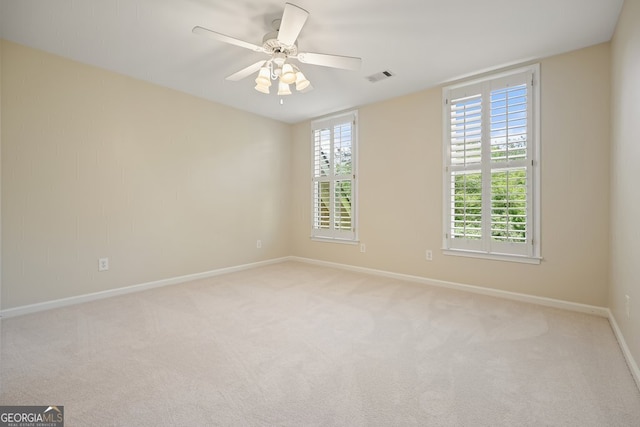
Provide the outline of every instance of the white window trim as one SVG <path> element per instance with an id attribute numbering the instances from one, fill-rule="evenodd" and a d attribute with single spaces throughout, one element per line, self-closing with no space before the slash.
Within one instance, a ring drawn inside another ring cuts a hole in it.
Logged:
<path id="1" fill-rule="evenodd" d="M 354 110 L 321 118 L 311 122 L 311 148 L 310 152 L 311 180 L 310 192 L 311 198 L 311 206 L 310 227 L 311 233 L 310 237 L 312 241 L 332 243 L 356 245 L 359 243 L 358 230 L 358 214 L 359 210 L 358 201 L 358 117 L 358 111 Z M 353 122 L 352 133 L 352 190 L 351 217 L 353 234 L 350 238 L 339 235 L 330 236 L 315 234 L 314 223 L 314 183 L 314 164 L 315 160 L 314 155 L 314 132 L 318 129 L 343 123 L 349 121 Z"/>
<path id="2" fill-rule="evenodd" d="M 534 264 L 540 264 L 542 259 L 541 254 L 540 168 L 540 154 L 541 150 L 540 135 L 541 112 L 540 105 L 540 64 L 534 64 L 529 66 L 522 67 L 454 84 L 443 88 L 442 97 L 443 112 L 442 116 L 443 166 L 443 239 L 442 254 L 447 255 L 458 256 Z M 451 219 L 450 214 L 450 190 L 449 173 L 447 169 L 450 154 L 448 101 L 451 90 L 507 77 L 526 72 L 532 72 L 532 108 L 534 116 L 532 122 L 527 125 L 531 128 L 532 137 L 528 144 L 528 150 L 531 156 L 527 160 L 532 162 L 531 173 L 532 190 L 531 199 L 532 206 L 531 219 L 532 229 L 528 238 L 533 239 L 531 243 L 531 249 L 527 255 L 491 252 L 483 250 L 451 248 L 448 236 L 450 232 Z"/>
<path id="3" fill-rule="evenodd" d="M 311 235 L 310 237 L 312 241 L 322 242 L 327 243 L 332 243 L 350 245 L 357 245 L 360 243 L 358 239 L 357 238 L 353 240 L 349 239 L 337 238 L 325 237 L 315 236 Z"/>

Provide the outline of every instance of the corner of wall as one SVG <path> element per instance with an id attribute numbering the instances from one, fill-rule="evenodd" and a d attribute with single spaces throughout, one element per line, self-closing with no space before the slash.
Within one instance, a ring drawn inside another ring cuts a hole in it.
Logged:
<path id="1" fill-rule="evenodd" d="M 2 294 L 2 229 L 2 69 L 3 47 L 4 42 L 2 38 L 0 38 L 0 306 L 1 308 Z"/>
<path id="2" fill-rule="evenodd" d="M 639 376 L 637 363 L 640 359 L 640 285 L 637 274 L 637 261 L 640 257 L 640 244 L 637 233 L 630 229 L 630 225 L 640 213 L 640 196 L 636 190 L 637 174 L 637 160 L 640 155 L 640 139 L 636 130 L 637 124 L 636 118 L 640 113 L 637 100 L 640 95 L 640 81 L 637 76 L 640 75 L 640 0 L 625 0 L 621 10 L 611 43 L 611 66 L 610 151 L 610 229 L 609 282 L 608 304 L 612 314 L 617 335 L 630 366 L 637 380 Z"/>

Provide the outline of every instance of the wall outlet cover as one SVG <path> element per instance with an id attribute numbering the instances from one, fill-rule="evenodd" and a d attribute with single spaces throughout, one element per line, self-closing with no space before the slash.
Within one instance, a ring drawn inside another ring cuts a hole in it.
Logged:
<path id="1" fill-rule="evenodd" d="M 105 271 L 109 270 L 109 259 L 107 258 L 100 258 L 98 261 L 98 271 Z"/>

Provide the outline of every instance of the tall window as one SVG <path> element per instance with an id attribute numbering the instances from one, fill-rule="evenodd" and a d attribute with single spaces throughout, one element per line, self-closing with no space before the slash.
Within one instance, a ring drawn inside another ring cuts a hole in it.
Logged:
<path id="1" fill-rule="evenodd" d="M 445 253 L 531 262 L 539 262 L 539 171 L 538 156 L 539 66 L 536 65 L 483 79 L 444 88 L 444 164 L 445 170 L 444 207 L 444 243 Z"/>
<path id="2" fill-rule="evenodd" d="M 312 123 L 312 216 L 312 237 L 316 238 L 352 241 L 356 239 L 356 205 L 355 201 L 356 189 L 355 181 L 356 177 L 356 126 L 357 112 L 351 112 L 346 114 L 326 119 L 319 120 Z"/>

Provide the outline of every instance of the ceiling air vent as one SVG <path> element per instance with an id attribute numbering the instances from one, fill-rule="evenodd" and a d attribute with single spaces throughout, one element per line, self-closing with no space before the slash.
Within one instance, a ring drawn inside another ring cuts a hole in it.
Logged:
<path id="1" fill-rule="evenodd" d="M 374 83 L 387 79 L 395 75 L 390 70 L 386 70 L 381 72 L 371 75 L 365 78 L 369 81 L 369 82 Z"/>

